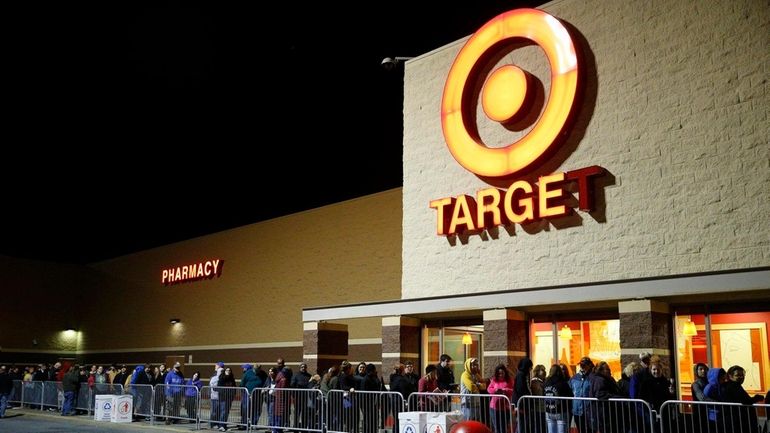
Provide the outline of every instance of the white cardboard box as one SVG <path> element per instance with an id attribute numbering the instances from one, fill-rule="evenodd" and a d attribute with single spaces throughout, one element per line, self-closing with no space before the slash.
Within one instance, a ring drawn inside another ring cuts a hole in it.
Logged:
<path id="1" fill-rule="evenodd" d="M 449 433 L 455 424 L 464 420 L 464 415 L 460 412 L 432 412 L 427 414 L 427 433 Z"/>
<path id="2" fill-rule="evenodd" d="M 114 423 L 132 423 L 133 403 L 133 395 L 127 394 L 129 395 L 118 395 L 114 396 L 110 421 Z"/>
<path id="3" fill-rule="evenodd" d="M 113 404 L 114 395 L 105 394 L 103 395 L 96 395 L 94 402 L 94 421 L 110 421 Z"/>
<path id="4" fill-rule="evenodd" d="M 401 412 L 398 416 L 400 433 L 426 433 L 427 423 L 427 412 Z"/>

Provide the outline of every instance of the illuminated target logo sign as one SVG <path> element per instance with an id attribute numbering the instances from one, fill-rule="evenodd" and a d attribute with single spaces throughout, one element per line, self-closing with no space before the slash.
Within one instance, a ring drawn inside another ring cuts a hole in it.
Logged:
<path id="1" fill-rule="evenodd" d="M 534 167 L 557 146 L 571 120 L 579 92 L 580 66 L 575 46 L 567 30 L 559 20 L 544 12 L 533 9 L 520 9 L 501 14 L 488 22 L 473 35 L 459 53 L 448 74 L 441 105 L 442 129 L 448 149 L 459 164 L 483 179 L 508 179 Z M 512 182 L 507 190 L 489 188 L 478 191 L 475 196 L 463 195 L 430 201 L 430 207 L 437 210 L 437 235 L 452 235 L 468 231 L 481 231 L 497 225 L 524 224 L 541 219 L 565 216 L 572 211 L 565 203 L 567 183 L 577 183 L 580 210 L 593 210 L 590 180 L 605 173 L 601 167 L 593 166 L 584 169 L 541 176 L 535 185 L 522 179 Z M 505 65 L 491 72 L 488 77 L 480 77 L 479 72 L 505 43 L 520 38 L 532 40 L 545 52 L 551 72 L 551 83 L 548 98 L 537 121 L 523 137 L 501 148 L 489 148 L 480 139 L 475 123 L 475 105 L 476 89 L 480 80 L 486 78 L 480 94 L 481 104 L 485 115 L 493 121 L 506 124 L 518 118 L 530 108 L 531 93 L 528 75 L 516 65 Z"/>

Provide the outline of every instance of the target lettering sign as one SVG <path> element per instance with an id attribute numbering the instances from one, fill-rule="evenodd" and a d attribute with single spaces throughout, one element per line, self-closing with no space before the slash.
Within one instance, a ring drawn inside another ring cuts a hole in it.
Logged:
<path id="1" fill-rule="evenodd" d="M 577 185 L 579 209 L 586 211 L 594 210 L 592 181 L 606 172 L 597 166 L 539 176 L 536 184 L 515 178 L 539 167 L 563 141 L 574 116 L 580 92 L 581 73 L 579 56 L 569 32 L 559 20 L 542 11 L 534 9 L 517 9 L 497 16 L 482 26 L 467 42 L 457 56 L 448 74 L 441 103 L 442 130 L 449 152 L 460 165 L 494 186 L 507 180 L 508 190 L 489 188 L 477 191 L 475 195 L 462 195 L 431 200 L 430 207 L 436 210 L 437 235 L 453 235 L 465 232 L 479 232 L 499 225 L 524 224 L 544 218 L 555 218 L 567 215 L 573 210 L 567 199 L 568 185 Z M 503 65 L 487 74 L 482 74 L 492 60 L 500 58 L 500 49 L 522 38 L 538 45 L 546 55 L 551 72 L 551 83 L 547 98 L 537 119 L 525 135 L 503 147 L 490 148 L 481 140 L 476 124 L 476 102 L 479 98 L 486 118 L 505 126 L 530 116 L 533 106 L 532 75 L 515 65 Z"/>

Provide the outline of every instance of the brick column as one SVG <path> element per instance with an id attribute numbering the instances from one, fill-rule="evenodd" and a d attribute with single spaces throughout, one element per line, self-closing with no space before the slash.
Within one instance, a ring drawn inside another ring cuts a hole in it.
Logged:
<path id="1" fill-rule="evenodd" d="M 382 317 L 382 374 L 386 381 L 389 382 L 389 378 L 393 365 L 398 362 L 412 361 L 415 366 L 414 372 L 419 375 L 421 370 L 419 361 L 420 349 L 420 329 L 421 323 L 419 319 L 403 316 Z"/>
<path id="2" fill-rule="evenodd" d="M 303 336 L 303 361 L 308 364 L 308 371 L 312 374 L 317 372 L 322 375 L 334 364 L 338 364 L 348 356 L 348 329 L 347 325 L 324 322 L 305 322 Z"/>
<path id="3" fill-rule="evenodd" d="M 516 310 L 508 309 L 497 309 L 483 311 L 484 329 L 484 349 L 483 356 L 484 370 L 482 374 L 486 378 L 492 375 L 496 366 L 501 363 L 507 365 L 510 370 L 515 373 L 520 359 L 528 354 L 528 324 L 524 313 Z"/>
<path id="4" fill-rule="evenodd" d="M 651 300 L 622 301 L 618 303 L 621 356 L 621 363 L 623 367 L 632 362 L 638 362 L 640 352 L 647 352 L 660 357 L 664 373 L 669 378 L 671 373 L 671 368 L 674 364 L 670 351 L 671 317 L 668 304 Z"/>

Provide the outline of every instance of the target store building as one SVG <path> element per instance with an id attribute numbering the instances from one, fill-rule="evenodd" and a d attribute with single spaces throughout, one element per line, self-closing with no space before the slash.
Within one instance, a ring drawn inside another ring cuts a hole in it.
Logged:
<path id="1" fill-rule="evenodd" d="M 187 371 L 208 371 L 213 362 L 273 364 L 278 356 L 322 370 L 344 359 L 381 364 L 385 378 L 393 364 L 411 359 L 423 367 L 447 352 L 454 358 L 457 378 L 466 356 L 479 358 L 486 377 L 499 362 L 513 367 L 524 355 L 545 366 L 561 361 L 573 368 L 582 356 L 609 362 L 615 376 L 642 352 L 656 353 L 687 398 L 695 362 L 747 368 L 746 391 L 765 394 L 770 387 L 770 69 L 770 8 L 762 1 L 615 2 L 560 0 L 533 10 L 514 10 L 493 18 L 473 35 L 406 62 L 404 75 L 404 187 L 83 267 L 1 259 L 3 285 L 18 290 L 71 291 L 78 294 L 63 308 L 48 307 L 30 328 L 29 312 L 4 304 L 0 362 L 37 362 L 43 358 L 105 363 L 184 362 Z M 95 295 L 104 302 L 83 302 Z"/>

